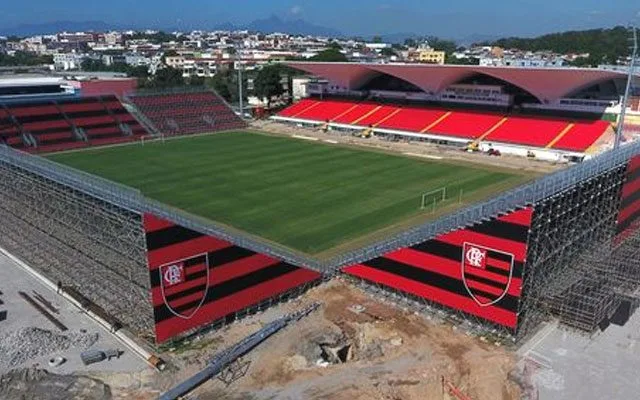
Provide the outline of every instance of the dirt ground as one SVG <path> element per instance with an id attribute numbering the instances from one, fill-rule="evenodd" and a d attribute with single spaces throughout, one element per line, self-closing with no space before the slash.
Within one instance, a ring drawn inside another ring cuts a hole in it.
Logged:
<path id="1" fill-rule="evenodd" d="M 252 123 L 253 128 L 275 134 L 286 135 L 302 135 L 323 140 L 332 140 L 342 144 L 364 147 L 404 154 L 410 153 L 416 156 L 432 156 L 441 157 L 446 160 L 455 160 L 502 168 L 511 168 L 534 174 L 545 174 L 568 166 L 563 163 L 554 163 L 521 157 L 506 155 L 499 157 L 491 157 L 484 154 L 465 152 L 450 146 L 442 146 L 427 142 L 409 141 L 392 142 L 377 138 L 365 139 L 354 137 L 344 132 L 323 132 L 318 128 L 304 128 L 288 125 L 267 120 L 259 120 Z"/>
<path id="2" fill-rule="evenodd" d="M 514 400 L 520 398 L 520 388 L 507 377 L 516 365 L 515 354 L 505 348 L 454 329 L 451 325 L 438 322 L 375 299 L 357 287 L 337 279 L 313 289 L 298 299 L 204 336 L 186 346 L 161 355 L 175 366 L 175 371 L 149 376 L 128 387 L 117 379 L 102 377 L 110 383 L 115 398 L 153 398 L 148 391 L 166 390 L 180 380 L 200 370 L 212 355 L 258 329 L 264 324 L 289 312 L 295 311 L 315 302 L 322 303 L 319 310 L 275 335 L 243 358 L 242 362 L 249 365 L 246 375 L 228 386 L 219 380 L 210 381 L 195 391 L 190 398 L 199 399 L 362 399 L 456 399 L 442 394 L 442 376 L 473 400 Z M 322 345 L 349 350 L 343 353 L 346 362 L 328 363 Z"/>
<path id="3" fill-rule="evenodd" d="M 301 310 L 314 303 L 320 303 L 319 309 L 268 339 L 239 361 L 247 369 L 244 375 L 225 383 L 219 379 L 210 380 L 187 397 L 191 400 L 225 399 L 232 400 L 294 399 L 341 400 L 379 399 L 410 400 L 416 399 L 457 400 L 443 392 L 442 377 L 471 400 L 520 400 L 520 386 L 511 378 L 518 367 L 515 353 L 511 349 L 464 331 L 442 320 L 436 315 L 429 316 L 415 313 L 373 295 L 337 277 L 332 281 L 315 288 L 298 298 L 232 324 L 220 330 L 207 333 L 160 354 L 170 365 L 163 373 L 148 368 L 135 373 L 88 371 L 81 374 L 59 375 L 36 370 L 11 373 L 0 377 L 0 392 L 12 399 L 24 398 L 19 393 L 26 394 L 29 399 L 65 399 L 70 392 L 77 399 L 121 399 L 146 400 L 157 399 L 159 394 L 201 370 L 212 356 L 236 343 L 268 323 L 286 314 Z M 64 388 L 70 391 L 55 394 Z"/>

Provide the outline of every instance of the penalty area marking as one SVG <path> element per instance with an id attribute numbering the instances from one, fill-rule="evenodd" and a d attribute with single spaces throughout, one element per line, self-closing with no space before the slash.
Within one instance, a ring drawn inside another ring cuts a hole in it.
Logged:
<path id="1" fill-rule="evenodd" d="M 292 137 L 299 139 L 313 141 L 318 141 L 319 139 L 317 138 L 305 136 L 297 135 L 293 135 Z"/>
<path id="2" fill-rule="evenodd" d="M 403 153 L 405 155 L 423 158 L 438 160 L 442 160 L 443 158 L 444 157 L 421 154 L 407 152 Z"/>

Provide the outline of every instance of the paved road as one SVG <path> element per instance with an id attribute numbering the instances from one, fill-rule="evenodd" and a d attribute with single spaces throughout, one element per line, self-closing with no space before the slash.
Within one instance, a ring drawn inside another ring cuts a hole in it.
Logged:
<path id="1" fill-rule="evenodd" d="M 33 298 L 37 297 L 35 291 L 59 310 L 59 314 L 52 314 L 57 318 L 72 332 L 78 332 L 82 329 L 89 333 L 98 332 L 99 340 L 91 348 L 102 349 L 119 349 L 125 351 L 121 358 L 86 366 L 81 363 L 79 350 L 70 350 L 60 354 L 53 354 L 26 362 L 22 367 L 27 367 L 37 363 L 46 369 L 59 374 L 67 374 L 77 372 L 97 371 L 110 372 L 137 372 L 149 367 L 144 362 L 90 318 L 47 287 L 42 284 L 0 252 L 0 299 L 4 304 L 0 304 L 0 311 L 7 311 L 6 319 L 0 322 L 0 340 L 5 335 L 13 331 L 26 327 L 36 327 L 58 333 L 63 334 L 60 330 L 18 294 L 19 290 L 28 294 Z M 68 361 L 60 367 L 50 368 L 47 364 L 50 356 L 64 356 Z M 6 372 L 0 365 L 0 374 Z"/>
<path id="2" fill-rule="evenodd" d="M 605 331 L 590 339 L 559 328 L 550 329 L 541 337 L 533 339 L 536 343 L 529 352 L 531 357 L 547 366 L 538 368 L 532 379 L 539 391 L 539 400 L 571 400 L 636 399 L 640 398 L 640 380 L 637 375 L 640 370 L 640 312 L 636 312 L 624 327 L 611 325 Z"/>

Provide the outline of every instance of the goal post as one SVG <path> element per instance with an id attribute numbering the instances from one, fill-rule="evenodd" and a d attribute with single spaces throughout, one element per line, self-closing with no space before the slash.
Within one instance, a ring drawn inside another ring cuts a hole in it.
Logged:
<path id="1" fill-rule="evenodd" d="M 433 213 L 435 210 L 438 204 L 444 202 L 447 198 L 447 190 L 446 186 L 431 191 L 425 192 L 421 195 L 421 202 L 420 209 L 423 210 L 431 208 Z"/>

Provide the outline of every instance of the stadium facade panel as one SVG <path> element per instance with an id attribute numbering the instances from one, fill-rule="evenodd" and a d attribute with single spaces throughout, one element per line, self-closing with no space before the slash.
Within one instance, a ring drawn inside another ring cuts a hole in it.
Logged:
<path id="1" fill-rule="evenodd" d="M 220 320 L 233 321 L 238 312 L 269 299 L 273 299 L 299 287 L 311 284 L 321 278 L 320 273 L 293 265 L 273 257 L 258 253 L 212 236 L 202 234 L 147 213 L 144 217 L 144 226 L 146 235 L 147 255 L 155 323 L 156 341 L 160 343 L 193 329 Z"/>
<path id="2" fill-rule="evenodd" d="M 633 158 L 629 161 L 626 173 L 624 186 L 622 190 L 622 195 L 620 211 L 617 223 L 617 234 L 624 234 L 629 230 L 635 230 L 640 219 L 640 155 Z"/>
<path id="3" fill-rule="evenodd" d="M 454 231 L 416 245 L 394 251 L 374 259 L 344 268 L 345 273 L 415 295 L 444 306 L 452 308 L 504 327 L 514 333 L 517 328 L 518 308 L 526 259 L 528 238 L 533 209 L 527 208 L 467 228 Z"/>

